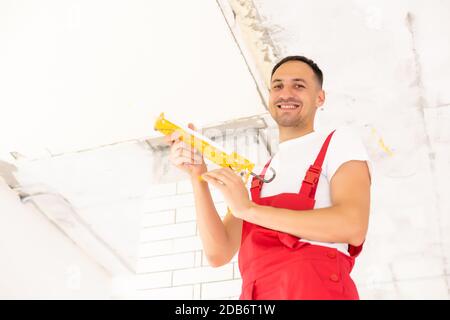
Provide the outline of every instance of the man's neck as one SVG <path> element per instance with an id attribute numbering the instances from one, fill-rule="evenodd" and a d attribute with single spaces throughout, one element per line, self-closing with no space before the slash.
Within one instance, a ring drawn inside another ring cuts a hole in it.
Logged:
<path id="1" fill-rule="evenodd" d="M 305 128 L 289 128 L 283 127 L 285 128 L 279 128 L 279 143 L 289 140 L 301 137 L 306 135 L 312 132 L 314 132 L 314 128 L 312 125 L 311 127 Z"/>

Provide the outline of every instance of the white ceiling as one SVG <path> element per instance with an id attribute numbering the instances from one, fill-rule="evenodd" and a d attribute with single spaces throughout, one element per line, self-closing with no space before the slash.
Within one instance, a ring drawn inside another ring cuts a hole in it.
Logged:
<path id="1" fill-rule="evenodd" d="M 126 140 L 160 136 L 153 129 L 153 122 L 160 112 L 165 112 L 181 122 L 192 122 L 198 126 L 261 113 L 264 109 L 252 78 L 218 6 L 215 1 L 187 1 L 179 0 L 157 1 L 92 0 L 88 1 L 24 1 L 2 0 L 0 4 L 0 105 L 3 120 L 0 126 L 0 157 L 5 158 L 11 152 L 18 152 L 29 158 L 34 158 L 94 147 Z"/>

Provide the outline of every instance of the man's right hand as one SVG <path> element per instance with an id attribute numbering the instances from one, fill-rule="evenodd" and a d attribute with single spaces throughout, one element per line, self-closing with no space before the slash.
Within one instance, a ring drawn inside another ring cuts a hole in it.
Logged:
<path id="1" fill-rule="evenodd" d="M 176 131 L 171 134 L 165 137 L 166 142 L 171 145 L 170 150 L 169 161 L 178 168 L 183 171 L 189 174 L 193 178 L 197 177 L 206 172 L 207 172 L 207 167 L 205 163 L 202 155 L 194 148 L 184 142 L 180 140 L 180 133 Z M 193 130 L 196 131 L 195 127 L 192 123 L 188 123 L 188 127 Z"/>
<path id="2" fill-rule="evenodd" d="M 199 233 L 203 246 L 204 253 L 210 265 L 214 267 L 218 267 L 230 262 L 239 249 L 242 231 L 242 220 L 235 218 L 229 211 L 226 215 L 223 221 L 219 215 L 212 199 L 210 191 L 207 183 L 197 183 L 201 175 L 207 171 L 207 167 L 200 152 L 196 150 L 185 142 L 180 140 L 180 133 L 176 131 L 166 137 L 166 141 L 171 145 L 169 158 L 171 163 L 181 170 L 190 174 L 195 201 L 196 217 Z M 188 127 L 195 131 L 194 125 L 190 123 Z"/>

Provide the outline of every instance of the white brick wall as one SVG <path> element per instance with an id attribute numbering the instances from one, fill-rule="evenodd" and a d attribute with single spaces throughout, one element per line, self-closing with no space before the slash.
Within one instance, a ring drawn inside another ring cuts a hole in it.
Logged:
<path id="1" fill-rule="evenodd" d="M 146 213 L 147 212 L 157 212 L 167 210 L 172 210 L 181 207 L 190 206 L 194 206 L 194 199 L 191 192 L 187 194 L 173 195 L 169 195 L 160 197 L 152 198 L 148 198 L 142 199 L 142 205 Z"/>
<path id="2" fill-rule="evenodd" d="M 158 241 L 147 242 L 140 245 L 139 253 L 139 257 L 144 258 L 153 256 L 170 254 L 186 252 L 191 252 L 197 250 L 201 250 L 202 246 L 200 238 L 197 236 L 193 237 L 186 237 L 166 240 Z"/>
<path id="3" fill-rule="evenodd" d="M 176 209 L 175 220 L 176 223 L 192 221 L 196 220 L 195 206 L 190 206 L 186 207 L 181 207 Z M 218 212 L 219 216 L 223 218 L 226 214 L 227 212 L 227 208 L 226 203 L 222 202 L 215 202 L 215 206 Z"/>
<path id="4" fill-rule="evenodd" d="M 135 279 L 136 279 L 136 287 L 138 290 L 149 289 L 157 288 L 170 287 L 172 283 L 172 272 L 168 271 L 166 272 L 156 272 L 145 274 L 138 274 Z"/>
<path id="5" fill-rule="evenodd" d="M 144 242 L 168 239 L 178 238 L 183 237 L 194 236 L 196 233 L 196 222 L 187 222 L 185 223 L 173 224 L 153 227 L 145 228 L 141 231 L 141 235 L 140 240 Z"/>
<path id="6" fill-rule="evenodd" d="M 137 297 L 144 299 L 238 299 L 240 294 L 242 281 L 240 275 L 237 262 L 238 254 L 227 264 L 217 268 L 213 268 L 208 264 L 197 229 L 194 196 L 190 180 L 186 179 L 175 183 L 167 183 L 156 186 L 142 196 L 140 208 L 143 214 L 137 265 L 138 274 L 136 278 Z M 212 197 L 219 215 L 223 218 L 227 212 L 227 206 L 222 196 L 218 190 L 211 188 Z M 252 148 L 240 150 L 241 154 L 246 155 L 252 159 L 256 158 L 257 149 L 264 149 L 263 145 L 254 144 Z M 213 170 L 218 166 L 208 163 L 208 169 Z M 267 153 L 267 150 L 262 150 L 261 154 Z"/>
<path id="7" fill-rule="evenodd" d="M 218 268 L 210 268 L 203 251 L 202 244 L 197 232 L 194 198 L 189 180 L 185 180 L 171 186 L 167 184 L 160 188 L 156 188 L 146 194 L 142 207 L 143 215 L 138 258 L 136 282 L 137 298 L 142 299 L 237 299 L 240 293 L 241 280 L 236 270 L 237 254 L 229 264 Z M 227 208 L 219 193 L 214 192 L 213 196 L 218 213 L 223 218 L 226 214 Z M 173 194 L 174 189 L 177 193 Z"/>
<path id="8" fill-rule="evenodd" d="M 189 286 L 172 287 L 146 290 L 139 290 L 137 294 L 137 298 L 143 299 L 156 300 L 185 300 L 193 298 L 194 290 L 194 286 L 191 285 Z"/>
<path id="9" fill-rule="evenodd" d="M 138 274 L 136 278 L 137 298 L 144 299 L 237 299 L 240 292 L 240 279 L 236 280 L 235 263 L 237 256 L 227 265 L 217 268 L 210 267 L 204 255 L 201 241 L 197 233 L 195 207 L 190 180 L 185 180 L 172 185 L 166 184 L 161 187 L 157 187 L 146 194 L 142 206 L 144 212 L 143 216 L 137 267 Z M 212 194 L 219 214 L 222 218 L 226 215 L 227 208 L 220 195 L 215 190 Z M 172 194 L 175 189 L 177 194 Z"/>
<path id="10" fill-rule="evenodd" d="M 242 282 L 241 280 L 229 280 L 225 281 L 221 281 L 202 284 L 202 299 L 221 299 L 233 297 L 240 295 Z"/>
<path id="11" fill-rule="evenodd" d="M 170 270 L 186 268 L 190 268 L 194 267 L 195 252 L 190 252 L 186 253 L 182 253 L 178 254 L 157 256 L 148 258 L 139 258 L 137 265 L 137 272 L 140 273 L 154 272 L 157 271 Z"/>
<path id="12" fill-rule="evenodd" d="M 161 225 L 165 225 L 170 224 L 175 222 L 175 210 L 167 210 L 169 211 L 165 211 L 153 213 L 147 213 L 143 215 L 142 222 L 142 227 L 149 227 Z"/>
<path id="13" fill-rule="evenodd" d="M 179 194 L 187 193 L 191 193 L 193 192 L 192 188 L 192 184 L 191 184 L 190 180 L 184 180 L 177 183 L 176 184 L 176 193 Z"/>
<path id="14" fill-rule="evenodd" d="M 175 218 L 175 222 L 179 223 L 180 222 L 195 221 L 196 219 L 195 206 L 190 206 L 186 207 L 183 207 L 177 208 Z"/>
<path id="15" fill-rule="evenodd" d="M 208 267 L 202 267 L 190 269 L 181 270 L 177 270 L 173 272 L 173 285 L 181 285 L 192 284 L 217 281 L 228 280 L 233 279 L 233 267 L 230 263 L 226 265 L 221 267 L 216 268 Z"/>
<path id="16" fill-rule="evenodd" d="M 151 188 L 145 193 L 145 197 L 152 198 L 171 195 L 175 195 L 177 192 L 177 185 L 173 183 L 165 183 L 163 184 L 153 184 Z"/>

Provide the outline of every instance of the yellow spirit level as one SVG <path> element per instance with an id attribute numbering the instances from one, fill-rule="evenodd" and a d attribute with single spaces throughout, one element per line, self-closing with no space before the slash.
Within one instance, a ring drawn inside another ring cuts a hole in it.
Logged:
<path id="1" fill-rule="evenodd" d="M 269 168 L 272 172 L 273 176 L 269 179 L 265 179 L 252 172 L 255 166 L 254 163 L 234 152 L 228 153 L 224 149 L 208 138 L 197 132 L 168 120 L 164 117 L 164 113 L 161 113 L 154 125 L 154 129 L 165 135 L 169 135 L 176 131 L 180 132 L 180 139 L 197 150 L 206 158 L 222 167 L 229 167 L 243 178 L 245 184 L 247 182 L 249 175 L 255 176 L 258 179 L 266 183 L 271 182 L 275 177 L 275 172 L 273 168 Z M 198 178 L 202 181 L 201 177 Z"/>

